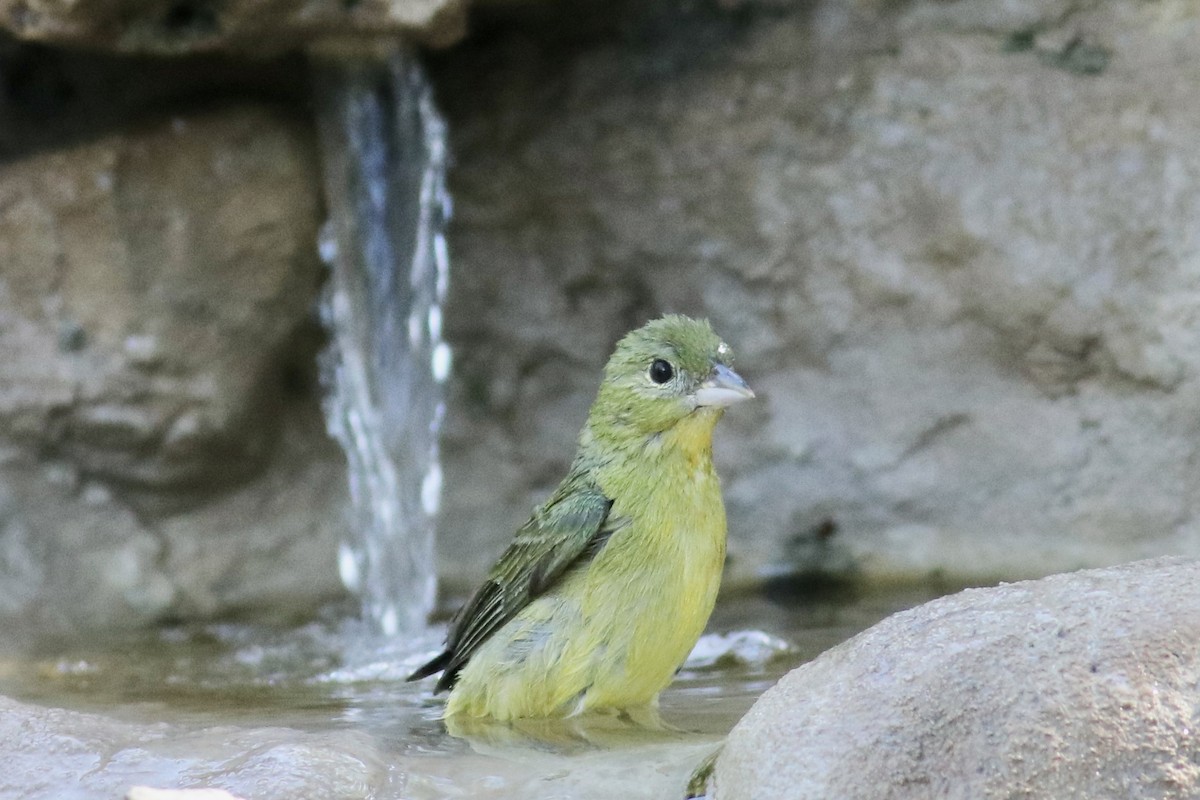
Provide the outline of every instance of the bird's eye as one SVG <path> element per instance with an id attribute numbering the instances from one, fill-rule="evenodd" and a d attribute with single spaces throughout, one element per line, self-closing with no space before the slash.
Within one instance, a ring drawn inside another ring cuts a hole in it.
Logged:
<path id="1" fill-rule="evenodd" d="M 657 359 L 651 363 L 649 370 L 649 376 L 654 383 L 659 384 L 663 384 L 671 380 L 674 375 L 674 370 L 670 363 L 662 359 Z"/>

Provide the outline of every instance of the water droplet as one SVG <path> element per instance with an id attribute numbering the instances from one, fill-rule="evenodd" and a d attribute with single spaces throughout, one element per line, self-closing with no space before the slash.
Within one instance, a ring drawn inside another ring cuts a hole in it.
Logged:
<path id="1" fill-rule="evenodd" d="M 444 342 L 439 342 L 434 349 L 432 356 L 431 363 L 432 371 L 434 379 L 439 383 L 445 382 L 450 373 L 452 358 L 452 351 L 448 344 Z"/>
<path id="2" fill-rule="evenodd" d="M 422 480 L 421 493 L 421 502 L 423 511 L 431 517 L 437 514 L 440 504 L 440 498 L 443 481 L 443 475 L 440 465 L 434 462 Z"/>
<path id="3" fill-rule="evenodd" d="M 415 309 L 409 316 L 407 321 L 408 325 L 408 334 L 410 345 L 414 348 L 420 346 L 422 332 L 421 327 L 421 322 L 418 313 Z"/>
<path id="4" fill-rule="evenodd" d="M 390 636 L 395 635 L 399 630 L 399 615 L 397 609 L 394 605 L 388 605 L 383 611 L 380 617 L 380 626 L 384 634 Z"/>
<path id="5" fill-rule="evenodd" d="M 443 234 L 439 233 L 433 237 L 433 245 L 437 272 L 436 287 L 435 291 L 439 301 L 444 300 L 448 289 L 449 279 L 449 256 L 447 240 Z"/>
<path id="6" fill-rule="evenodd" d="M 442 313 L 440 305 L 434 304 L 429 308 L 428 315 L 428 328 L 431 341 L 440 341 L 442 337 Z"/>
<path id="7" fill-rule="evenodd" d="M 358 592 L 361 588 L 361 575 L 357 556 L 353 548 L 348 544 L 343 542 L 339 545 L 338 554 L 338 567 L 341 580 L 344 586 L 351 592 Z"/>

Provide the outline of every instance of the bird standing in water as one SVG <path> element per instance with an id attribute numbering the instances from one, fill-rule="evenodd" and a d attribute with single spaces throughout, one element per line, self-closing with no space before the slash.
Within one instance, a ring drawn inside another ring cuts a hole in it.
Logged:
<path id="1" fill-rule="evenodd" d="M 725 408 L 755 395 L 732 367 L 732 352 L 705 321 L 670 314 L 626 335 L 617 345 L 581 434 L 573 464 L 553 495 L 538 508 L 452 622 L 443 652 L 408 678 L 414 680 L 441 672 L 435 691 L 451 689 L 444 714 L 510 720 L 533 717 L 565 717 L 591 710 L 635 708 L 653 704 L 696 643 L 713 609 L 725 558 L 726 520 L 718 479 L 712 464 L 712 433 Z"/>

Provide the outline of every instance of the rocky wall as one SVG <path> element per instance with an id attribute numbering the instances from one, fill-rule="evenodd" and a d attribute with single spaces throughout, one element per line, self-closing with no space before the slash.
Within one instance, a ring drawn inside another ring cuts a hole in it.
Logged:
<path id="1" fill-rule="evenodd" d="M 727 488 L 733 580 L 815 569 L 847 575 L 986 581 L 1200 549 L 1193 471 L 1200 439 L 1200 262 L 1197 257 L 1199 18 L 1187 2 L 823 2 L 658 0 L 652 3 L 498 3 L 475 10 L 465 39 L 426 58 L 452 134 L 453 280 L 446 324 L 456 357 L 444 444 L 446 479 L 439 544 L 444 579 L 458 589 L 476 580 L 531 508 L 562 475 L 610 346 L 622 332 L 665 310 L 710 316 L 761 399 L 733 411 L 718 432 L 717 460 Z M 110 58 L 0 42 L 0 618 L 51 626 L 132 624 L 245 610 L 298 612 L 339 594 L 333 556 L 345 517 L 344 465 L 323 430 L 311 362 L 321 343 L 311 312 L 322 277 L 314 245 L 323 210 L 303 59 L 259 60 L 234 5 L 214 38 L 144 48 L 114 28 L 61 22 L 94 6 L 41 4 L 37 32 L 10 13 L 0 21 L 16 34 L 142 53 L 226 48 L 234 54 L 203 59 Z M 295 49 L 322 37 L 283 28 L 269 49 Z"/>
<path id="2" fill-rule="evenodd" d="M 0 165 L 0 528 L 0 631 L 21 628 L 53 633 L 236 612 L 299 613 L 340 594 L 333 553 L 345 519 L 344 462 L 323 431 L 313 361 L 322 336 L 313 317 L 313 299 L 323 277 L 314 246 L 321 209 L 310 122 L 289 108 L 247 101 L 151 118 L 79 143 L 26 154 Z"/>
<path id="3" fill-rule="evenodd" d="M 556 6 L 480 26 L 459 48 L 436 56 L 434 72 L 454 137 L 455 290 L 448 318 L 457 353 L 457 388 L 447 436 L 448 499 L 441 540 L 449 561 L 476 573 L 565 467 L 607 351 L 619 333 L 664 310 L 707 315 L 732 345 L 760 400 L 733 410 L 718 432 L 717 461 L 726 481 L 733 571 L 741 576 L 811 568 L 878 577 L 943 575 L 979 582 L 1200 549 L 1195 472 L 1200 438 L 1200 260 L 1197 253 L 1200 106 L 1192 90 L 1200 76 L 1195 8 L 1183 3 L 830 2 L 607 4 L 589 14 Z"/>

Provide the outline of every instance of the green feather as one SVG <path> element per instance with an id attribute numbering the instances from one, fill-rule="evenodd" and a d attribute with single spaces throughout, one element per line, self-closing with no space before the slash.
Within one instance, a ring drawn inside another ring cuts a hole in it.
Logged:
<path id="1" fill-rule="evenodd" d="M 606 523 L 612 502 L 591 483 L 584 466 L 577 464 L 551 498 L 536 509 L 531 519 L 517 531 L 513 541 L 491 570 L 486 580 L 457 614 L 451 626 L 444 652 L 409 676 L 409 682 L 442 671 L 435 690 L 439 692 L 453 687 L 458 673 L 482 643 L 536 597 L 551 587 L 568 568 L 593 558 L 615 528 Z"/>

